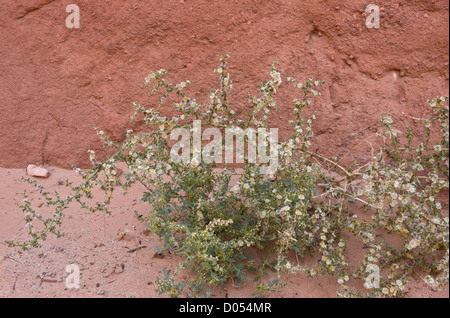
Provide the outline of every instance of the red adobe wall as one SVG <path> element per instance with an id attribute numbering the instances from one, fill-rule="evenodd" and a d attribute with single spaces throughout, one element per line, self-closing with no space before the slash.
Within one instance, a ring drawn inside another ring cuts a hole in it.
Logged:
<path id="1" fill-rule="evenodd" d="M 380 114 L 392 110 L 395 118 L 402 119 L 402 112 L 419 117 L 429 115 L 425 97 L 448 94 L 449 84 L 449 4 L 445 0 L 372 1 L 381 7 L 381 29 L 367 29 L 365 7 L 372 2 L 357 0 L 284 1 L 228 0 L 221 1 L 193 0 L 122 0 L 1 0 L 0 10 L 0 167 L 25 167 L 28 163 L 47 164 L 68 167 L 72 164 L 86 167 L 88 163 L 87 149 L 102 149 L 92 125 L 97 126 L 117 139 L 123 138 L 134 100 L 145 104 L 147 94 L 143 87 L 144 78 L 150 71 L 164 68 L 170 71 L 173 83 L 189 79 L 193 82 L 191 92 L 198 92 L 197 99 L 206 103 L 208 91 L 216 86 L 217 80 L 212 71 L 218 64 L 218 56 L 231 52 L 230 67 L 235 84 L 233 102 L 242 114 L 247 109 L 246 94 L 255 93 L 259 83 L 267 79 L 270 64 L 276 57 L 282 75 L 300 78 L 313 77 L 327 81 L 322 89 L 324 96 L 315 104 L 319 112 L 315 128 L 317 137 L 314 147 L 325 156 L 343 155 L 356 144 L 375 132 L 380 125 Z M 272 126 L 286 130 L 292 96 L 279 98 L 279 111 Z M 80 6 L 81 29 L 67 29 L 65 7 L 71 2 Z M 367 159 L 367 154 L 360 153 L 358 158 Z M 407 123 L 399 120 L 399 126 Z"/>

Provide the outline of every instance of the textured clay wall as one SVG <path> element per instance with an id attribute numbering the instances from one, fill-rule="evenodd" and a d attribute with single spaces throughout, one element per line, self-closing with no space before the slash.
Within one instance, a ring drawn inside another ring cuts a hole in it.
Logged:
<path id="1" fill-rule="evenodd" d="M 197 93 L 198 101 L 207 102 L 207 92 L 216 86 L 217 80 L 212 71 L 218 64 L 218 56 L 231 52 L 230 67 L 235 84 L 233 101 L 241 114 L 247 110 L 246 94 L 255 93 L 260 82 L 267 79 L 270 64 L 276 57 L 282 75 L 300 78 L 312 77 L 327 81 L 322 88 L 323 97 L 315 104 L 319 112 L 315 128 L 316 136 L 315 149 L 327 156 L 342 155 L 363 139 L 377 131 L 380 125 L 380 114 L 390 110 L 401 126 L 407 122 L 401 112 L 418 117 L 429 115 L 425 97 L 448 94 L 449 4 L 444 0 L 363 1 L 359 0 L 286 0 L 282 1 L 230 0 L 215 1 L 195 0 L 0 0 L 0 166 L 20 168 L 32 163 L 69 167 L 72 163 L 86 168 L 88 161 L 86 150 L 102 148 L 92 127 L 97 126 L 118 140 L 123 138 L 134 100 L 145 104 L 147 94 L 142 81 L 150 71 L 165 68 L 170 72 L 173 83 L 188 79 L 194 82 L 189 92 Z M 286 130 L 293 95 L 278 99 L 280 110 L 271 126 Z M 368 29 L 365 24 L 367 14 L 364 8 L 373 2 L 381 8 L 381 29 Z M 80 6 L 80 29 L 67 29 L 65 22 L 67 15 L 65 8 L 70 2 Z"/>

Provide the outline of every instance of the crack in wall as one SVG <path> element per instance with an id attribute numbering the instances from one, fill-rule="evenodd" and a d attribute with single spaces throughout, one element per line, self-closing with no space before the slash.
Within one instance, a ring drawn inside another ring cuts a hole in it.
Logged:
<path id="1" fill-rule="evenodd" d="M 45 165 L 45 148 L 48 138 L 48 131 L 46 131 L 44 140 L 43 141 L 41 148 L 41 164 L 44 165 Z"/>
<path id="2" fill-rule="evenodd" d="M 37 11 L 50 4 L 58 0 L 45 0 L 43 2 L 31 7 L 26 8 L 22 6 L 19 6 L 19 12 L 20 11 L 22 11 L 16 17 L 17 20 L 21 19 L 25 17 L 31 13 Z M 20 9 L 23 9 L 23 11 L 21 10 Z"/>

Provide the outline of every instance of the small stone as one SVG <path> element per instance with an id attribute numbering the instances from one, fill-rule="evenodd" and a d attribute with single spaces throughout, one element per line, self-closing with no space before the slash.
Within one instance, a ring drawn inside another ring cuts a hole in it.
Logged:
<path id="1" fill-rule="evenodd" d="M 49 172 L 44 168 L 36 166 L 37 165 L 30 164 L 27 168 L 27 175 L 29 175 L 35 177 L 48 178 L 49 176 Z"/>

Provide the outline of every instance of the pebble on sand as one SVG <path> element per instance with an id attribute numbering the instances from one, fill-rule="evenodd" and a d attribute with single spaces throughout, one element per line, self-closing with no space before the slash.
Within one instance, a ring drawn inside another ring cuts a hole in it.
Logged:
<path id="1" fill-rule="evenodd" d="M 30 164 L 27 168 L 27 175 L 33 176 L 35 177 L 48 178 L 49 176 L 49 171 L 44 168 L 36 166 L 37 165 Z"/>

